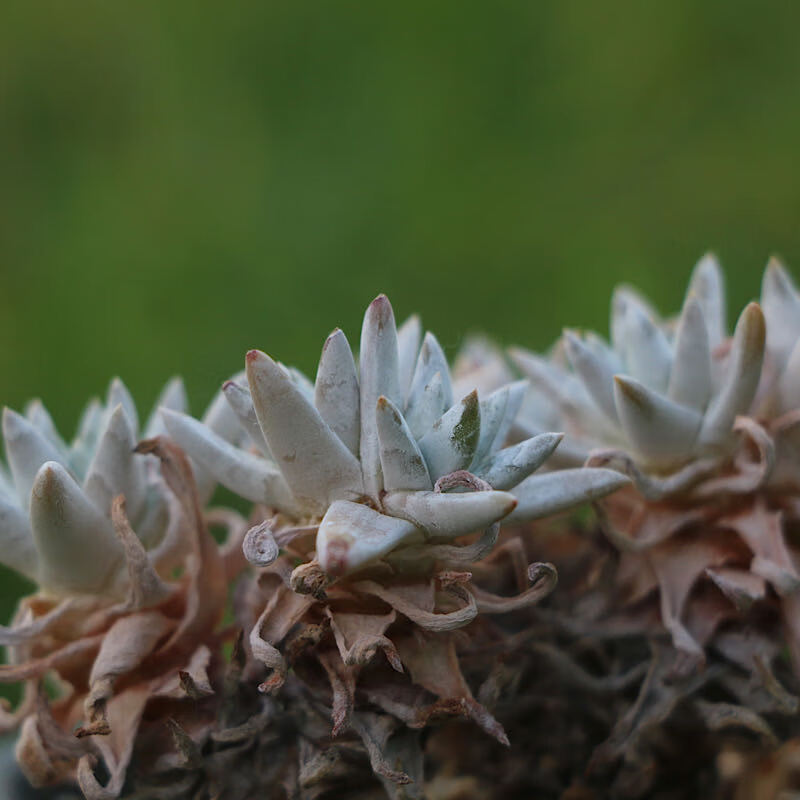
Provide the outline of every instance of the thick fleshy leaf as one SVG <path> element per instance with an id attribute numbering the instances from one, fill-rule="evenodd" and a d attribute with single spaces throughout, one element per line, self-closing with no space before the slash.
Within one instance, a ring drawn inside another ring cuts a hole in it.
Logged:
<path id="1" fill-rule="evenodd" d="M 404 417 L 413 435 L 418 441 L 442 415 L 446 409 L 445 402 L 445 392 L 441 373 L 437 372 L 421 393 L 413 396 L 410 400 Z"/>
<path id="2" fill-rule="evenodd" d="M 701 411 L 706 408 L 712 391 L 711 355 L 708 334 L 701 305 L 695 295 L 690 295 L 686 300 L 677 330 L 673 363 L 669 381 L 668 398 L 681 405 Z"/>
<path id="3" fill-rule="evenodd" d="M 415 314 L 407 319 L 397 330 L 398 343 L 398 357 L 400 386 L 403 405 L 408 398 L 415 367 L 419 352 L 422 335 L 421 319 Z"/>
<path id="4" fill-rule="evenodd" d="M 302 505 L 323 512 L 334 499 L 356 499 L 364 493 L 359 462 L 324 421 L 283 369 L 264 353 L 254 350 L 247 353 L 247 377 L 259 423 L 277 463 L 293 494 Z"/>
<path id="5" fill-rule="evenodd" d="M 600 358 L 574 333 L 570 331 L 565 331 L 564 336 L 567 354 L 575 371 L 580 377 L 592 398 L 611 421 L 616 422 L 617 414 L 614 400 L 613 379 L 613 373 L 611 365 L 607 361 Z"/>
<path id="6" fill-rule="evenodd" d="M 82 413 L 78 426 L 76 436 L 70 447 L 69 456 L 69 463 L 78 477 L 82 479 L 85 475 L 92 457 L 101 433 L 102 419 L 104 415 L 103 406 L 97 398 L 93 398 L 87 404 Z"/>
<path id="7" fill-rule="evenodd" d="M 360 389 L 353 354 L 345 334 L 337 328 L 326 340 L 319 363 L 315 387 L 315 405 L 321 417 L 354 455 L 358 458 L 360 435 Z"/>
<path id="8" fill-rule="evenodd" d="M 185 452 L 211 474 L 219 483 L 248 500 L 265 504 L 290 513 L 296 510 L 296 503 L 283 475 L 274 464 L 258 456 L 239 449 L 227 442 L 201 423 L 189 416 L 164 409 L 162 413 L 169 434 Z"/>
<path id="9" fill-rule="evenodd" d="M 780 411 L 788 411 L 800 408 L 800 341 L 799 339 L 792 351 L 779 382 L 779 399 Z"/>
<path id="10" fill-rule="evenodd" d="M 623 376 L 615 376 L 615 396 L 620 422 L 629 440 L 636 451 L 648 461 L 655 464 L 671 462 L 689 456 L 702 422 L 702 416 L 698 411 L 679 405 L 652 391 L 637 381 Z"/>
<path id="11" fill-rule="evenodd" d="M 702 309 L 708 337 L 709 345 L 712 352 L 727 337 L 727 320 L 724 278 L 722 270 L 714 254 L 706 254 L 694 267 L 688 287 L 687 298 L 692 295 L 696 297 Z"/>
<path id="12" fill-rule="evenodd" d="M 651 320 L 656 318 L 656 312 L 647 300 L 637 291 L 631 287 L 623 285 L 616 288 L 612 296 L 610 329 L 613 348 L 617 353 L 625 354 L 631 330 L 631 314 L 633 310 Z"/>
<path id="13" fill-rule="evenodd" d="M 13 487 L 10 476 L 7 473 L 4 465 L 0 461 L 0 498 L 7 498 L 9 499 L 16 498 L 16 493 Z"/>
<path id="14" fill-rule="evenodd" d="M 583 467 L 575 469 L 567 469 L 529 477 L 515 488 L 513 493 L 519 502 L 516 508 L 507 519 L 509 523 L 523 522 L 558 513 L 601 498 L 630 483 L 629 478 L 618 472 L 608 469 Z"/>
<path id="15" fill-rule="evenodd" d="M 741 314 L 734 333 L 732 349 L 725 367 L 725 376 L 721 387 L 709 405 L 699 436 L 699 443 L 709 447 L 725 446 L 730 437 L 735 417 L 746 412 L 753 401 L 761 375 L 765 341 L 765 322 L 763 313 L 757 303 L 750 303 Z"/>
<path id="16" fill-rule="evenodd" d="M 146 488 L 144 470 L 144 458 L 134 455 L 133 451 L 137 443 L 129 418 L 121 405 L 117 405 L 109 418 L 88 471 L 84 486 L 84 490 L 87 496 L 102 513 L 110 518 L 112 501 L 118 494 L 124 494 L 130 516 L 135 519 L 140 511 L 145 500 Z"/>
<path id="17" fill-rule="evenodd" d="M 234 412 L 252 444 L 268 459 L 273 460 L 272 455 L 263 433 L 259 425 L 249 388 L 231 380 L 224 382 L 222 389 L 223 394 Z"/>
<path id="18" fill-rule="evenodd" d="M 508 400 L 505 407 L 502 421 L 496 432 L 494 439 L 488 449 L 487 454 L 491 454 L 504 446 L 523 403 L 530 386 L 529 380 L 520 380 L 508 384 Z M 483 420 L 481 416 L 481 429 L 483 426 Z"/>
<path id="19" fill-rule="evenodd" d="M 397 335 L 392 307 L 385 295 L 380 295 L 370 304 L 365 315 L 361 332 L 359 370 L 361 419 L 360 455 L 365 491 L 375 499 L 383 487 L 375 410 L 379 396 L 383 395 L 396 404 L 402 403 L 400 385 Z"/>
<path id="20" fill-rule="evenodd" d="M 230 443 L 237 444 L 243 440 L 241 425 L 236 414 L 231 407 L 228 400 L 222 391 L 218 391 L 204 413 L 201 419 L 204 424 L 217 435 Z M 229 379 L 238 383 L 246 379 L 245 372 L 240 372 Z"/>
<path id="21" fill-rule="evenodd" d="M 499 432 L 504 423 L 506 410 L 509 400 L 510 388 L 508 384 L 491 393 L 488 398 L 480 401 L 480 417 L 481 423 L 478 443 L 473 461 L 474 465 L 479 465 L 489 456 L 492 451 Z"/>
<path id="22" fill-rule="evenodd" d="M 473 391 L 443 415 L 419 441 L 419 448 L 424 457 L 431 477 L 435 479 L 460 469 L 466 469 L 470 464 L 477 449 L 480 432 L 480 406 L 477 395 L 477 391 Z"/>
<path id="23" fill-rule="evenodd" d="M 449 408 L 453 403 L 452 388 L 448 363 L 442 348 L 435 336 L 431 332 L 426 332 L 415 367 L 408 398 L 408 406 L 411 407 L 431 382 L 436 373 L 440 373 L 441 377 L 444 398 L 445 408 Z"/>
<path id="24" fill-rule="evenodd" d="M 562 433 L 545 433 L 500 451 L 491 458 L 476 474 L 497 490 L 510 490 L 537 469 L 554 451 L 563 437 Z"/>
<path id="25" fill-rule="evenodd" d="M 577 409 L 585 410 L 587 405 L 596 410 L 597 406 L 586 390 L 581 380 L 547 359 L 536 354 L 518 347 L 511 347 L 509 351 L 509 356 L 526 377 L 530 379 L 530 385 L 540 392 L 543 388 L 546 394 L 566 409 L 572 410 Z M 605 417 L 595 411 L 598 417 Z"/>
<path id="26" fill-rule="evenodd" d="M 761 297 L 765 316 L 768 321 L 767 330 L 767 345 L 770 352 L 781 367 L 800 337 L 800 296 L 790 276 L 778 259 L 771 257 L 763 277 Z"/>
<path id="27" fill-rule="evenodd" d="M 115 377 L 110 383 L 107 395 L 106 407 L 109 412 L 116 408 L 116 406 L 121 404 L 129 419 L 136 436 L 138 436 L 139 426 L 138 414 L 134 400 L 130 392 L 124 383 L 119 377 Z"/>
<path id="28" fill-rule="evenodd" d="M 649 388 L 659 392 L 666 391 L 670 373 L 672 356 L 671 349 L 664 333 L 652 318 L 637 306 L 630 306 L 627 313 L 625 349 L 626 371 Z"/>
<path id="29" fill-rule="evenodd" d="M 145 427 L 144 438 L 152 438 L 165 433 L 163 421 L 159 413 L 161 407 L 184 413 L 188 413 L 188 399 L 182 378 L 175 376 L 166 383 L 156 401 Z"/>
<path id="30" fill-rule="evenodd" d="M 0 562 L 32 579 L 36 578 L 37 564 L 37 556 L 27 515 L 7 497 L 0 495 Z"/>
<path id="31" fill-rule="evenodd" d="M 67 446 L 58 432 L 51 416 L 40 399 L 37 398 L 31 401 L 26 405 L 25 414 L 27 418 L 44 436 L 49 441 L 62 453 L 62 457 L 66 457 L 68 450 Z"/>
<path id="32" fill-rule="evenodd" d="M 431 490 L 433 486 L 427 466 L 413 435 L 398 409 L 390 400 L 381 395 L 377 404 L 376 414 L 384 488 L 388 491 L 397 489 L 418 490 Z"/>
<path id="33" fill-rule="evenodd" d="M 202 422 L 214 433 L 226 441 L 238 445 L 245 438 L 239 420 L 222 391 L 218 391 L 202 416 Z M 199 496 L 204 503 L 209 501 L 216 486 L 216 482 L 211 472 L 203 465 L 195 461 L 192 465 Z M 232 380 L 240 380 L 244 377 L 243 373 L 233 376 Z"/>
<path id="34" fill-rule="evenodd" d="M 513 510 L 516 504 L 515 498 L 506 492 L 490 491 L 455 493 L 394 491 L 387 493 L 383 499 L 384 509 L 390 514 L 407 520 L 435 537 L 452 538 L 483 529 L 503 518 Z"/>
<path id="35" fill-rule="evenodd" d="M 3 411 L 2 424 L 7 460 L 22 509 L 28 509 L 31 489 L 38 469 L 47 461 L 59 461 L 60 455 L 57 448 L 45 438 L 42 433 L 21 415 L 5 407 Z"/>
<path id="36" fill-rule="evenodd" d="M 101 592 L 110 581 L 112 574 L 122 561 L 122 548 L 112 529 L 110 521 L 95 508 L 61 464 L 47 461 L 38 472 L 32 488 L 30 514 L 32 532 L 39 558 L 39 583 L 47 589 L 61 593 Z"/>
<path id="37" fill-rule="evenodd" d="M 385 555 L 400 545 L 422 541 L 424 537 L 414 524 L 406 520 L 379 513 L 368 506 L 347 501 L 336 501 L 331 505 L 320 524 L 316 540 L 317 558 L 323 570 L 329 575 L 338 577 L 351 572 Z"/>

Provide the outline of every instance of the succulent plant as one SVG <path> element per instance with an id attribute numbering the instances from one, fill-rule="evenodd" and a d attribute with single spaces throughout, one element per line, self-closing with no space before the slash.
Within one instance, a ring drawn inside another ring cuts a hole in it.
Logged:
<path id="1" fill-rule="evenodd" d="M 8 468 L 0 466 L 0 558 L 37 584 L 0 636 L 10 655 L 0 680 L 26 684 L 17 709 L 0 708 L 0 730 L 20 726 L 16 758 L 33 784 L 72 782 L 91 800 L 132 797 L 199 798 L 356 796 L 402 798 L 473 796 L 596 796 L 644 797 L 658 786 L 704 791 L 713 779 L 730 794 L 747 765 L 784 735 L 796 735 L 799 681 L 783 655 L 786 645 L 800 668 L 800 574 L 793 534 L 800 519 L 800 295 L 783 267 L 773 260 L 764 277 L 761 306 L 749 304 L 727 337 L 722 272 L 708 256 L 696 266 L 680 317 L 663 321 L 637 292 L 623 287 L 613 296 L 611 344 L 568 330 L 546 358 L 516 348 L 508 358 L 488 339 L 470 339 L 451 370 L 439 343 L 413 316 L 397 329 L 389 300 L 380 295 L 366 310 L 357 358 L 338 328 L 325 341 L 315 381 L 254 349 L 246 355 L 245 371 L 226 381 L 200 421 L 189 416 L 181 383 L 170 382 L 140 436 L 136 408 L 121 381 L 112 382 L 106 402 L 89 404 L 74 442 L 67 446 L 38 400 L 22 415 L 6 410 L 3 422 Z M 206 507 L 219 483 L 252 504 L 248 520 L 235 511 Z M 715 775 L 704 754 L 723 751 L 739 758 L 738 767 Z M 486 733 L 464 741 L 456 725 L 465 719 Z M 682 760 L 678 728 L 700 755 Z M 590 517 L 561 514 L 589 501 L 598 513 Z M 559 569 L 564 584 L 545 607 L 533 608 L 554 589 Z M 211 536 L 211 526 L 228 531 L 221 545 Z M 530 379 L 514 381 L 513 363 Z"/>
<path id="2" fill-rule="evenodd" d="M 146 547 L 168 549 L 177 534 L 166 536 L 171 522 L 169 493 L 155 468 L 155 460 L 133 453 L 139 437 L 139 419 L 133 399 L 122 381 L 115 379 L 110 385 L 104 405 L 93 399 L 83 413 L 75 439 L 68 446 L 58 433 L 44 405 L 37 399 L 28 404 L 24 415 L 4 408 L 2 424 L 8 470 L 0 466 L 0 561 L 31 579 L 48 595 L 125 592 L 124 552 L 112 530 L 111 503 L 116 494 L 126 495 L 128 513 Z M 156 407 L 186 408 L 183 383 L 175 378 L 162 391 Z M 155 412 L 145 424 L 145 436 L 153 436 L 160 430 L 161 420 Z"/>
<path id="3" fill-rule="evenodd" d="M 485 528 L 510 514 L 519 521 L 554 513 L 617 489 L 624 481 L 611 470 L 581 470 L 554 478 L 551 474 L 529 477 L 557 447 L 561 434 L 543 433 L 510 447 L 503 447 L 527 387 L 524 381 L 508 384 L 482 399 L 474 389 L 454 402 L 451 374 L 442 349 L 431 332 L 423 337 L 419 320 L 413 316 L 397 331 L 390 302 L 382 295 L 369 306 L 363 323 L 358 371 L 345 334 L 337 328 L 324 344 L 315 384 L 255 349 L 246 355 L 247 386 L 231 380 L 222 388 L 249 438 L 250 448 L 237 448 L 185 414 L 164 410 L 166 429 L 182 448 L 223 485 L 249 500 L 270 507 L 303 528 L 318 527 L 316 542 L 317 560 L 326 574 L 335 577 L 350 573 L 405 546 L 444 542 Z M 465 470 L 489 486 L 482 492 L 442 491 L 441 480 Z"/>
<path id="4" fill-rule="evenodd" d="M 733 428 L 736 417 L 749 411 L 759 385 L 765 340 L 764 314 L 756 303 L 749 304 L 740 316 L 731 340 L 726 333 L 724 284 L 720 267 L 712 256 L 706 256 L 695 266 L 680 317 L 663 322 L 646 300 L 628 286 L 616 289 L 612 303 L 610 344 L 595 334 L 567 330 L 548 360 L 517 347 L 511 350 L 512 359 L 540 390 L 545 389 L 550 397 L 549 411 L 555 401 L 564 421 L 571 451 L 582 461 L 599 448 L 591 463 L 607 463 L 617 458 L 630 465 L 633 475 L 645 474 L 664 492 L 684 487 L 702 469 L 731 453 L 737 441 Z M 530 403 L 531 415 L 522 422 L 535 429 L 540 422 L 536 419 L 537 403 Z"/>

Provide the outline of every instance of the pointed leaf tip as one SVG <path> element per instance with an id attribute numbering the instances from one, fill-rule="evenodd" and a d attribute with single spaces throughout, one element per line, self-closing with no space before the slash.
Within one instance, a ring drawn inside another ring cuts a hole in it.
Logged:
<path id="1" fill-rule="evenodd" d="M 382 514 L 365 505 L 344 501 L 337 501 L 330 506 L 319 527 L 316 544 L 319 563 L 328 576 L 338 577 L 354 571 L 386 554 L 400 545 L 421 541 L 423 537 L 414 524 L 406 520 Z"/>
<path id="2" fill-rule="evenodd" d="M 384 508 L 393 515 L 407 520 L 437 537 L 451 538 L 484 529 L 510 514 L 517 505 L 517 499 L 508 492 L 488 491 L 457 493 L 414 491 L 400 491 L 388 492 L 384 498 Z"/>
<path id="3" fill-rule="evenodd" d="M 59 462 L 62 458 L 56 447 L 25 417 L 5 406 L 2 416 L 2 427 L 7 459 L 18 498 L 23 509 L 27 509 L 29 503 L 31 489 L 38 469 L 47 461 Z"/>
<path id="4" fill-rule="evenodd" d="M 619 418 L 626 435 L 634 448 L 643 458 L 652 463 L 667 464 L 687 456 L 691 452 L 703 418 L 698 411 L 678 404 L 649 389 L 634 379 L 617 374 L 614 378 L 615 386 L 615 397 Z"/>
<path id="5" fill-rule="evenodd" d="M 710 402 L 699 437 L 700 443 L 715 449 L 723 447 L 732 440 L 732 429 L 735 417 L 748 411 L 757 391 L 762 369 L 766 336 L 766 327 L 764 315 L 758 303 L 752 301 L 741 313 L 735 329 L 731 351 L 726 364 L 722 384 L 717 394 Z"/>
<path id="6" fill-rule="evenodd" d="M 56 462 L 46 462 L 36 475 L 31 495 L 31 525 L 34 539 L 39 556 L 39 579 L 42 585 L 59 592 L 101 591 L 107 584 L 114 568 L 122 562 L 122 548 L 111 527 L 111 523 L 91 503 L 63 466 Z"/>
<path id="7" fill-rule="evenodd" d="M 519 502 L 515 510 L 508 516 L 506 521 L 512 523 L 524 522 L 562 512 L 589 502 L 600 499 L 622 488 L 632 481 L 625 475 L 612 469 L 580 467 L 531 476 L 516 487 L 513 491 Z"/>
<path id="8" fill-rule="evenodd" d="M 257 351 L 252 359 L 248 353 L 247 378 L 257 419 L 276 462 L 296 498 L 303 504 L 322 512 L 332 500 L 359 497 L 364 491 L 360 465 L 355 457 L 328 425 L 287 371 L 262 352 Z"/>

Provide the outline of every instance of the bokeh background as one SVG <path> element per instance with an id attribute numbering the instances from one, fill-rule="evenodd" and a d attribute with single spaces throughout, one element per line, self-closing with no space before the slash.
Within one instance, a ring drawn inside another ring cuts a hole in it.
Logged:
<path id="1" fill-rule="evenodd" d="M 693 262 L 712 248 L 727 268 L 731 309 L 758 294 L 761 269 L 772 252 L 800 271 L 800 46 L 800 4 L 746 1 L 470 2 L 179 2 L 12 2 L 0 14 L 0 402 L 18 409 L 33 395 L 43 398 L 63 432 L 70 436 L 82 405 L 118 373 L 146 408 L 169 375 L 183 374 L 195 412 L 200 412 L 222 380 L 241 366 L 245 350 L 257 346 L 312 373 L 325 335 L 340 324 L 356 343 L 363 309 L 380 290 L 389 294 L 399 318 L 418 310 L 452 354 L 467 331 L 489 330 L 502 342 L 544 348 L 566 324 L 606 330 L 610 289 L 621 280 L 638 284 L 664 312 L 677 309 Z M 21 584 L 6 572 L 0 574 L 0 611 L 6 619 Z"/>

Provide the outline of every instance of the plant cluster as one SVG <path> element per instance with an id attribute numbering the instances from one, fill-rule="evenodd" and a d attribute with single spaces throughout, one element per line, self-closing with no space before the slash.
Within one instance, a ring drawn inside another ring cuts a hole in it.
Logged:
<path id="1" fill-rule="evenodd" d="M 610 339 L 568 329 L 546 355 L 470 339 L 451 368 L 435 336 L 414 315 L 398 326 L 387 297 L 378 296 L 366 311 L 357 354 L 338 328 L 323 345 L 315 381 L 255 349 L 246 354 L 244 371 L 227 380 L 200 420 L 189 415 L 181 381 L 170 381 L 141 431 L 136 406 L 121 380 L 113 380 L 105 401 L 90 401 L 71 444 L 61 438 L 41 401 L 3 415 L 6 466 L 0 464 L 0 560 L 37 584 L 0 635 L 8 655 L 0 680 L 23 684 L 22 700 L 0 712 L 0 729 L 18 731 L 15 759 L 32 786 L 73 786 L 87 798 L 329 798 L 614 797 L 765 798 L 800 787 L 796 720 L 800 705 L 800 295 L 783 267 L 773 260 L 764 274 L 761 302 L 748 304 L 729 335 L 722 271 L 709 255 L 696 265 L 680 315 L 665 319 L 637 292 L 624 286 L 613 294 Z M 238 510 L 210 505 L 219 485 L 242 499 Z"/>

